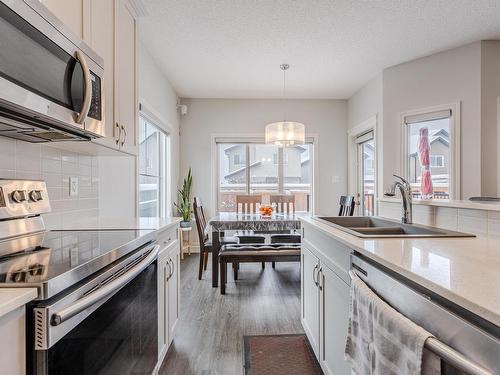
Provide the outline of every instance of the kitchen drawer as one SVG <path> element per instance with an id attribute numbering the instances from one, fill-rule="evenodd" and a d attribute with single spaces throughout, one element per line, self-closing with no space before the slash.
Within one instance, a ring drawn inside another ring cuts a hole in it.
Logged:
<path id="1" fill-rule="evenodd" d="M 172 243 L 178 239 L 178 227 L 176 226 L 172 226 L 174 227 L 170 227 L 158 232 L 158 243 L 160 246 L 160 252 L 161 252 Z"/>

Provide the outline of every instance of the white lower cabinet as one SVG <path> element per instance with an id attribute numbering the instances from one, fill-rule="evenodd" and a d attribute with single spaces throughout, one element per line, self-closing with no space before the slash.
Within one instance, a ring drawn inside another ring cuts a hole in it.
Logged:
<path id="1" fill-rule="evenodd" d="M 336 251 L 346 252 L 345 247 L 338 246 L 332 241 L 327 248 L 319 250 L 309 241 L 304 239 L 302 245 L 301 271 L 302 281 L 301 305 L 302 311 L 302 324 L 315 354 L 325 374 L 338 375 L 347 375 L 351 373 L 350 367 L 344 359 L 344 352 L 348 323 L 350 288 L 343 277 L 339 276 L 339 273 L 347 273 L 347 269 L 337 263 L 325 258 L 325 255 Z"/>
<path id="2" fill-rule="evenodd" d="M 319 362 L 325 374 L 350 374 L 350 367 L 344 359 L 345 340 L 347 335 L 350 291 L 349 287 L 338 275 L 325 265 L 322 265 L 319 272 L 320 298 L 320 346 Z"/>
<path id="3" fill-rule="evenodd" d="M 158 367 L 160 366 L 174 337 L 175 330 L 179 316 L 179 280 L 180 275 L 179 270 L 180 265 L 179 244 L 178 240 L 174 240 L 168 246 L 161 249 L 158 258 Z"/>
<path id="4" fill-rule="evenodd" d="M 0 374 L 19 375 L 24 375 L 26 372 L 26 340 L 25 321 L 26 317 L 25 310 L 25 306 L 21 306 L 1 317 L 0 318 L 0 337 L 2 337 L 2 341 L 0 344 Z"/>
<path id="5" fill-rule="evenodd" d="M 301 285 L 302 289 L 301 296 L 302 324 L 315 355 L 318 356 L 320 339 L 319 334 L 319 289 L 316 280 L 316 276 L 319 266 L 319 260 L 308 248 L 303 245 L 302 247 L 301 268 Z"/>

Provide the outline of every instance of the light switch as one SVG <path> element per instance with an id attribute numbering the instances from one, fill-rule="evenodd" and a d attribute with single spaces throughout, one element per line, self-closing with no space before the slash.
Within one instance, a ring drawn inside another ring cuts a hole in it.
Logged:
<path id="1" fill-rule="evenodd" d="M 79 190 L 78 177 L 69 177 L 69 195 L 75 197 L 73 196 L 78 196 Z"/>
<path id="2" fill-rule="evenodd" d="M 340 177 L 336 175 L 332 176 L 332 183 L 334 184 L 338 184 L 340 181 Z"/>

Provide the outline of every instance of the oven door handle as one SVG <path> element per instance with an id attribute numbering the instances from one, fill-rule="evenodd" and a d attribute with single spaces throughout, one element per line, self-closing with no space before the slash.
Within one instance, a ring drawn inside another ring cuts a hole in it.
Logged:
<path id="1" fill-rule="evenodd" d="M 90 74 L 90 70 L 88 65 L 84 54 L 80 51 L 76 51 L 76 58 L 80 63 L 82 67 L 84 84 L 84 96 L 82 106 L 80 113 L 76 117 L 75 122 L 82 125 L 88 115 L 90 107 L 92 98 L 92 83 Z"/>
<path id="2" fill-rule="evenodd" d="M 103 299 L 116 292 L 138 275 L 152 263 L 157 256 L 160 245 L 155 245 L 149 255 L 136 265 L 128 270 L 127 272 L 102 287 L 82 298 L 78 299 L 75 303 L 52 315 L 50 323 L 53 326 L 57 326 L 71 318 Z"/>

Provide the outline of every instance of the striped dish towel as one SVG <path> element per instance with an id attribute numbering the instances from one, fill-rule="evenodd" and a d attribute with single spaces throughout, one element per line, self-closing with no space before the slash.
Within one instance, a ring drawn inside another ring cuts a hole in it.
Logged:
<path id="1" fill-rule="evenodd" d="M 425 340 L 433 335 L 398 312 L 380 298 L 357 276 L 353 276 L 351 283 L 351 294 L 348 332 L 345 350 L 345 358 L 351 365 L 354 373 L 358 375 L 441 375 L 441 362 L 439 357 L 424 348 Z"/>

